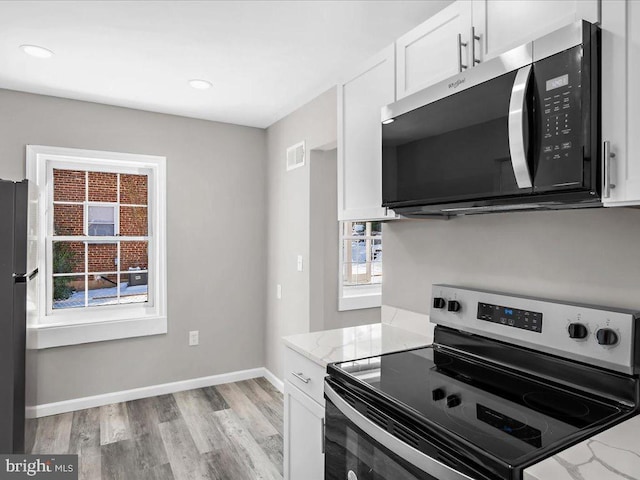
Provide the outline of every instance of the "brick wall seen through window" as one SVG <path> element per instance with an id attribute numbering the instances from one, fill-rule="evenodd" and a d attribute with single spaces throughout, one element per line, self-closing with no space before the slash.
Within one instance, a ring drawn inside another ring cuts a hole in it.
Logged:
<path id="1" fill-rule="evenodd" d="M 53 267 L 52 309 L 148 302 L 147 278 L 149 273 L 148 248 L 148 177 L 144 175 L 76 170 L 53 169 L 53 234 L 50 251 Z"/>

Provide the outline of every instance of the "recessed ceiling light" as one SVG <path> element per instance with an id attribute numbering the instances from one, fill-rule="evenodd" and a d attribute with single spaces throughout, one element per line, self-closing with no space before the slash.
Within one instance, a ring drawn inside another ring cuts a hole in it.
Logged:
<path id="1" fill-rule="evenodd" d="M 21 45 L 20 48 L 27 54 L 34 57 L 39 58 L 50 58 L 55 54 L 50 50 L 40 46 L 32 45 Z"/>
<path id="2" fill-rule="evenodd" d="M 189 85 L 195 89 L 204 90 L 208 89 L 212 87 L 212 83 L 208 81 L 200 79 L 191 79 L 193 80 L 189 80 Z"/>

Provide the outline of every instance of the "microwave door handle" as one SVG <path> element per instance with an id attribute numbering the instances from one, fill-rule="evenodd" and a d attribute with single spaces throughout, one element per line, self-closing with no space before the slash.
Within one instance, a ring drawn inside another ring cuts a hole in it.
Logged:
<path id="1" fill-rule="evenodd" d="M 512 89 L 509 107 L 508 126 L 509 147 L 511 160 L 517 184 L 519 188 L 530 188 L 533 186 L 527 160 L 525 145 L 525 137 L 524 110 L 526 99 L 526 93 L 527 87 L 531 73 L 531 65 L 528 65 L 518 70 Z"/>

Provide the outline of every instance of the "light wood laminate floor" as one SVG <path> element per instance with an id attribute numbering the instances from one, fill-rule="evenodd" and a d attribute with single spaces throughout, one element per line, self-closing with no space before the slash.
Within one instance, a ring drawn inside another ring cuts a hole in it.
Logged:
<path id="1" fill-rule="evenodd" d="M 264 378 L 250 380 L 204 388 L 73 412 L 38 419 L 36 439 L 32 453 L 51 454 L 79 454 L 80 480 L 195 480 L 206 479 L 221 480 L 282 479 L 283 396 Z"/>

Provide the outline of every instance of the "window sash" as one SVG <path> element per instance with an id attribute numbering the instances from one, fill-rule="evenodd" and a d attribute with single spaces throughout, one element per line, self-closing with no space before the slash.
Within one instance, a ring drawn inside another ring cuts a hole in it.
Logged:
<path id="1" fill-rule="evenodd" d="M 46 196 L 48 205 L 83 205 L 83 227 L 84 235 L 54 235 L 54 221 L 53 208 L 47 209 L 47 233 L 44 239 L 46 244 L 45 251 L 47 270 L 44 299 L 46 303 L 45 314 L 48 318 L 47 322 L 75 322 L 74 316 L 87 315 L 87 308 L 92 308 L 88 303 L 88 293 L 87 282 L 90 275 L 107 273 L 88 271 L 88 244 L 116 243 L 118 248 L 117 299 L 118 303 L 114 305 L 102 305 L 100 310 L 114 310 L 128 317 L 146 314 L 148 310 L 155 308 L 157 297 L 154 289 L 155 273 L 150 269 L 140 270 L 135 273 L 147 273 L 147 301 L 134 304 L 120 303 L 120 276 L 129 272 L 120 270 L 121 259 L 120 242 L 133 241 L 147 241 L 147 265 L 152 265 L 155 239 L 152 233 L 155 229 L 152 222 L 153 202 L 152 198 L 154 169 L 125 166 L 91 165 L 89 159 L 82 159 L 78 161 L 47 161 L 46 174 L 47 179 Z M 53 279 L 63 275 L 53 273 L 53 241 L 85 242 L 85 266 L 83 272 L 70 273 L 64 276 L 85 277 L 85 301 L 83 307 L 71 308 L 54 308 L 53 291 Z M 85 197 L 83 201 L 54 201 L 53 170 L 73 170 L 85 172 Z M 117 174 L 117 195 L 116 202 L 89 201 L 89 172 L 112 173 Z M 147 175 L 147 205 L 120 203 L 120 178 L 122 174 Z M 119 236 L 120 207 L 143 207 L 147 209 L 147 236 Z M 89 210 L 90 206 L 109 206 L 114 208 L 114 235 L 89 235 Z M 140 312 L 142 305 L 145 312 Z"/>
<path id="2" fill-rule="evenodd" d="M 113 241 L 105 241 L 101 236 L 99 241 L 93 241 L 97 237 L 85 236 L 83 241 L 78 240 L 78 237 L 65 237 L 76 243 L 84 243 L 84 267 L 82 271 L 59 273 L 54 273 L 53 265 L 48 275 L 52 278 L 47 280 L 50 287 L 47 297 L 48 304 L 47 309 L 48 315 L 61 316 L 71 308 L 76 309 L 85 309 L 97 306 L 90 303 L 89 282 L 92 276 L 101 275 L 116 275 L 116 290 L 115 305 L 119 306 L 124 305 L 129 306 L 134 304 L 153 303 L 152 290 L 148 277 L 149 273 L 149 268 L 133 270 L 122 270 L 123 253 L 121 249 L 122 242 L 128 242 L 132 238 L 143 238 L 141 237 L 112 237 Z M 54 290 L 54 283 L 56 278 L 75 278 L 83 278 L 84 284 L 84 305 L 61 307 L 55 309 Z M 147 274 L 147 300 L 143 302 L 121 302 L 122 292 L 122 275 L 129 275 L 134 272 L 138 274 Z M 112 270 L 89 269 L 89 248 L 91 244 L 116 245 L 117 270 Z M 54 236 L 47 240 L 47 250 L 53 261 L 53 243 L 59 241 L 59 237 Z M 133 240 L 147 242 L 147 265 L 149 265 L 149 240 Z M 112 305 L 103 304 L 99 306 L 103 307 Z"/>

